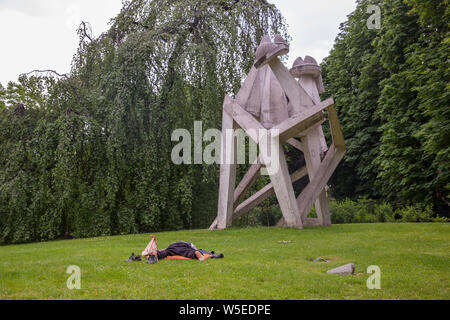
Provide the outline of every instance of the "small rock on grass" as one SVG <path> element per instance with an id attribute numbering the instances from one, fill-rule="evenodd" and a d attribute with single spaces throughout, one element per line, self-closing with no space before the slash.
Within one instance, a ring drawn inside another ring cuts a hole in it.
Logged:
<path id="1" fill-rule="evenodd" d="M 355 265 L 352 263 L 327 271 L 328 274 L 347 275 L 353 275 L 355 271 Z"/>

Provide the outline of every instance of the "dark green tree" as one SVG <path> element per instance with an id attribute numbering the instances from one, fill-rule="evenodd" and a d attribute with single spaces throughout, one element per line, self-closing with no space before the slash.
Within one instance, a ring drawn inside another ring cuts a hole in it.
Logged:
<path id="1" fill-rule="evenodd" d="M 325 95 L 334 97 L 346 142 L 348 146 L 348 152 L 331 181 L 333 195 L 338 198 L 350 197 L 354 198 L 363 195 L 374 197 L 380 197 L 380 191 L 373 187 L 378 174 L 378 167 L 371 162 L 378 154 L 378 147 L 380 135 L 378 131 L 380 121 L 374 116 L 380 92 L 379 82 L 383 79 L 385 72 L 381 66 L 372 43 L 380 32 L 376 29 L 369 29 L 366 24 L 370 16 L 367 12 L 368 5 L 380 4 L 380 1 L 364 1 L 358 1 L 357 9 L 348 16 L 348 20 L 340 26 L 340 32 L 335 42 L 333 49 L 322 65 L 325 85 L 327 91 Z"/>
<path id="2" fill-rule="evenodd" d="M 432 204 L 444 211 L 448 211 L 449 183 L 449 95 L 448 85 L 449 81 L 448 56 L 449 51 L 448 14 L 448 1 L 383 0 L 377 2 L 359 1 L 357 9 L 341 27 L 341 32 L 330 55 L 323 64 L 327 95 L 334 95 L 337 104 L 349 150 L 346 159 L 333 177 L 333 190 L 336 197 L 353 197 L 364 195 L 389 199 L 398 204 L 422 202 Z M 377 4 L 381 7 L 382 21 L 381 30 L 370 30 L 365 26 L 366 20 L 365 16 L 367 5 Z"/>
<path id="3" fill-rule="evenodd" d="M 412 90 L 417 93 L 417 98 L 420 112 L 429 120 L 421 124 L 420 130 L 414 135 L 421 141 L 425 155 L 431 164 L 427 170 L 431 179 L 426 193 L 427 197 L 432 198 L 441 210 L 448 210 L 450 199 L 450 77 L 450 53 L 450 32 L 449 28 L 450 14 L 449 0 L 437 1 L 412 0 L 406 2 L 412 7 L 411 14 L 418 16 L 419 24 L 422 30 L 419 40 L 411 48 L 408 54 L 408 63 L 411 67 L 407 75 L 408 79 L 413 85 Z"/>
<path id="4" fill-rule="evenodd" d="M 406 200 L 419 201 L 423 200 L 423 192 L 427 190 L 429 160 L 425 158 L 420 140 L 415 137 L 417 130 L 426 120 L 420 111 L 416 92 L 412 91 L 413 84 L 406 78 L 410 67 L 407 61 L 406 53 L 410 46 L 418 41 L 420 31 L 417 21 L 417 17 L 409 14 L 410 8 L 401 0 L 382 3 L 385 15 L 380 36 L 375 42 L 382 65 L 388 72 L 388 76 L 382 82 L 382 90 L 378 105 L 377 115 L 383 123 L 380 129 L 382 133 L 380 149 L 380 154 L 375 163 L 379 165 L 380 171 L 378 185 L 384 196 L 396 201 Z"/>

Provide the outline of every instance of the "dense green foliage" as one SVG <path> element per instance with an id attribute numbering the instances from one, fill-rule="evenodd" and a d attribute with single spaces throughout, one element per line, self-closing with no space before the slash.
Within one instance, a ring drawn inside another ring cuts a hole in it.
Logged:
<path id="1" fill-rule="evenodd" d="M 365 197 L 362 197 L 356 200 L 346 199 L 329 201 L 329 206 L 332 224 L 374 223 L 397 222 L 450 222 L 448 218 L 436 215 L 431 205 L 417 204 L 407 205 L 396 208 L 388 202 L 379 200 L 373 200 Z M 277 203 L 268 203 L 256 208 L 246 215 L 238 219 L 234 224 L 236 227 L 256 227 L 267 226 L 265 227 L 275 226 L 282 216 L 281 211 Z M 309 215 L 313 217 L 317 216 L 314 207 Z"/>
<path id="2" fill-rule="evenodd" d="M 6 89 L 0 88 L 0 177 L 0 242 L 13 243 L 57 239 L 68 230 L 81 237 L 206 227 L 213 221 L 217 209 L 218 167 L 203 165 L 173 165 L 170 154 L 175 143 L 171 141 L 172 132 L 177 128 L 187 129 L 193 134 L 194 121 L 202 120 L 204 129 L 220 128 L 223 98 L 226 93 L 236 93 L 243 77 L 249 70 L 254 60 L 254 53 L 263 35 L 279 33 L 287 37 L 284 19 L 276 8 L 263 0 L 239 1 L 160 0 L 156 1 L 137 0 L 124 3 L 122 11 L 111 23 L 111 29 L 97 38 L 91 36 L 87 22 L 79 28 L 80 46 L 74 58 L 70 75 L 23 75 L 17 83 L 10 83 Z"/>
<path id="3" fill-rule="evenodd" d="M 347 22 L 341 25 L 341 31 L 330 55 L 323 64 L 327 93 L 334 96 L 348 146 L 348 155 L 333 178 L 333 193 L 337 198 L 365 196 L 390 200 L 396 205 L 420 202 L 433 205 L 437 209 L 448 212 L 450 197 L 450 113 L 449 27 L 450 15 L 448 0 L 386 0 L 372 1 L 360 0 L 355 12 L 350 15 Z M 369 29 L 366 25 L 368 17 L 367 7 L 375 3 L 381 7 L 381 29 Z"/>

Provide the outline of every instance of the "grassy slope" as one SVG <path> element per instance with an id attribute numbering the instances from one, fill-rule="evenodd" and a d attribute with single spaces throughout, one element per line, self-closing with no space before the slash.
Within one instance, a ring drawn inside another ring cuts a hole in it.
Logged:
<path id="1" fill-rule="evenodd" d="M 225 253 L 225 259 L 204 262 L 192 261 L 163 261 L 155 265 L 148 265 L 143 262 L 129 264 L 124 262 L 132 252 L 140 253 L 149 241 L 149 235 L 123 236 L 0 247 L 0 299 L 245 299 L 409 299 L 450 299 L 450 224 L 357 224 L 334 226 L 330 228 L 309 229 L 301 231 L 281 228 L 237 229 L 215 232 L 201 230 L 157 234 L 160 249 L 174 242 L 182 240 L 193 242 L 200 248 Z M 82 270 L 82 289 L 71 291 L 66 288 L 66 267 L 77 264 Z M 368 276 L 365 271 L 369 265 L 379 265 L 382 272 L 382 290 L 367 290 L 366 283 Z M 356 263 L 356 275 L 344 277 L 325 274 L 327 270 L 351 262 Z M 313 263 L 318 256 L 330 259 L 329 263 Z M 293 241 L 284 245 L 279 241 Z"/>

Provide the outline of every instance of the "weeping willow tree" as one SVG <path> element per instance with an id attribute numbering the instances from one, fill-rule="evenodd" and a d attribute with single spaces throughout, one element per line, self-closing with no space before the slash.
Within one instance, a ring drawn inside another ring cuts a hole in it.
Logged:
<path id="1" fill-rule="evenodd" d="M 263 0 L 164 0 L 152 1 L 136 0 L 124 2 L 122 10 L 110 23 L 110 29 L 98 37 L 92 36 L 88 23 L 83 22 L 79 28 L 80 44 L 73 61 L 70 75 L 61 77 L 47 89 L 41 104 L 25 104 L 24 114 L 19 115 L 13 107 L 5 107 L 0 117 L 3 135 L 0 176 L 2 188 L 0 199 L 0 223 L 1 241 L 7 243 L 56 239 L 68 230 L 81 237 L 207 227 L 216 215 L 219 166 L 210 165 L 174 165 L 170 155 L 175 144 L 171 141 L 172 131 L 181 128 L 194 132 L 194 121 L 202 121 L 204 129 L 221 128 L 222 105 L 225 94 L 235 94 L 254 61 L 254 53 L 263 34 L 287 36 L 285 21 L 275 6 Z M 9 134 L 14 127 L 19 134 Z M 37 77 L 37 83 L 45 78 Z"/>

